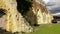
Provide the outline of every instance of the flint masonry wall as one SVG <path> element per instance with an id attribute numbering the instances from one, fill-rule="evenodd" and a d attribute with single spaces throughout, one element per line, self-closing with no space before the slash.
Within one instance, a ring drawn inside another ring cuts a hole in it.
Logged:
<path id="1" fill-rule="evenodd" d="M 53 17 L 50 13 L 48 9 L 47 10 L 46 5 L 37 0 L 35 0 L 36 4 L 35 2 L 36 8 L 34 9 L 38 11 L 36 11 L 37 15 L 37 23 L 40 24 L 47 24 L 52 23 Z"/>
<path id="2" fill-rule="evenodd" d="M 5 12 L 7 16 L 6 22 L 7 20 L 6 25 L 6 30 L 13 33 L 16 32 L 32 32 L 33 30 L 33 29 L 29 24 L 23 17 L 22 15 L 18 13 L 17 7 L 17 3 L 16 0 L 0 0 L 0 9 L 6 10 L 5 11 Z"/>
<path id="3" fill-rule="evenodd" d="M 7 18 L 6 22 L 7 20 L 6 25 L 6 30 L 13 33 L 16 32 L 32 32 L 33 30 L 33 28 L 28 24 L 33 24 L 31 25 L 36 24 L 46 24 L 51 23 L 51 22 L 53 18 L 53 16 L 49 13 L 44 4 L 43 4 L 36 0 L 35 2 L 35 0 L 31 2 L 33 2 L 31 9 L 29 9 L 31 10 L 27 12 L 27 17 L 25 20 L 24 17 L 20 14 L 22 13 L 18 13 L 17 7 L 17 3 L 16 0 L 0 0 L 0 9 L 6 10 L 5 11 L 5 12 L 7 16 Z M 26 20 L 27 19 L 27 22 Z"/>
<path id="4" fill-rule="evenodd" d="M 27 12 L 27 18 L 28 16 L 27 21 L 31 23 L 29 24 L 33 24 L 31 25 L 36 24 L 50 24 L 52 22 L 53 18 L 53 17 L 47 9 L 45 5 L 46 4 L 40 3 L 41 2 L 37 0 L 33 0 L 32 2 L 32 6 L 29 12 Z"/>
<path id="5" fill-rule="evenodd" d="M 53 17 L 50 13 L 48 9 L 47 9 L 45 4 L 41 3 L 39 0 L 35 0 L 36 4 L 35 2 L 35 7 L 37 8 L 35 8 L 37 16 L 37 23 L 40 24 L 47 24 L 52 23 Z M 33 7 L 34 7 L 34 6 L 33 5 Z"/>

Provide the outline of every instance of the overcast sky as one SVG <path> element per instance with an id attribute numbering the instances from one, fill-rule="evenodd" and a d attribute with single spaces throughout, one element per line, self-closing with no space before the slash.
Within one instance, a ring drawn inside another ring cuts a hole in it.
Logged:
<path id="1" fill-rule="evenodd" d="M 48 9 L 49 9 L 52 15 L 56 16 L 60 16 L 60 0 L 42 0 L 45 1 L 46 4 Z"/>

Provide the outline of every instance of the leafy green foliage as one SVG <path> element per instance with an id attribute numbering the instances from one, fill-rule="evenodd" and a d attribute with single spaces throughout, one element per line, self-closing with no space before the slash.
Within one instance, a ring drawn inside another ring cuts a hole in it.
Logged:
<path id="1" fill-rule="evenodd" d="M 32 6 L 32 4 L 31 0 L 17 0 L 17 8 L 18 10 L 23 16 L 26 15 L 26 14 Z"/>
<path id="2" fill-rule="evenodd" d="M 32 2 L 32 0 L 31 0 L 27 0 L 25 1 Z"/>

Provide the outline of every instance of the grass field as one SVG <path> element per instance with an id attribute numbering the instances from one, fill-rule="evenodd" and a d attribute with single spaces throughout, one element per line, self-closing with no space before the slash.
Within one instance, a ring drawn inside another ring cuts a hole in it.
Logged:
<path id="1" fill-rule="evenodd" d="M 28 33 L 31 34 L 60 34 L 60 24 L 56 24 L 52 25 L 46 25 L 49 26 L 49 27 L 41 29 L 38 30 L 32 33 Z"/>

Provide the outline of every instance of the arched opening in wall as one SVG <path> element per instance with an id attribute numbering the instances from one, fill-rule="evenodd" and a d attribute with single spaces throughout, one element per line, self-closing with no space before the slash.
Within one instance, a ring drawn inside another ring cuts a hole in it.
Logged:
<path id="1" fill-rule="evenodd" d="M 13 34 L 10 32 L 6 31 L 6 18 L 7 14 L 6 16 L 6 10 L 5 9 L 1 9 L 0 7 L 0 34 Z"/>
<path id="2" fill-rule="evenodd" d="M 0 9 L 0 28 L 1 28 L 5 29 L 6 21 L 6 15 L 5 11 L 7 10 L 4 9 Z"/>
<path id="3" fill-rule="evenodd" d="M 5 15 L 7 14 L 3 13 L 6 11 L 4 9 L 0 9 L 0 18 Z"/>

